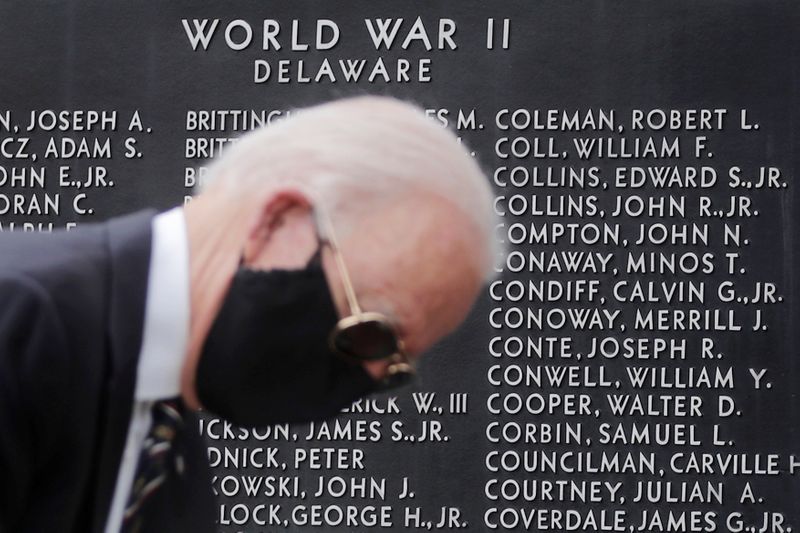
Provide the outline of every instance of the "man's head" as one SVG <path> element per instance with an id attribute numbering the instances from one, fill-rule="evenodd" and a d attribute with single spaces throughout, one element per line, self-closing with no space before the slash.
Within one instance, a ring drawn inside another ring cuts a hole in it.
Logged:
<path id="1" fill-rule="evenodd" d="M 453 134 L 437 125 L 414 106 L 387 98 L 360 97 L 309 108 L 243 138 L 210 168 L 210 177 L 199 196 L 187 207 L 192 277 L 192 336 L 184 376 L 184 390 L 193 388 L 192 377 L 203 341 L 241 259 L 250 269 L 302 269 L 318 247 L 318 233 L 326 230 L 318 222 L 322 213 L 334 229 L 357 296 L 363 310 L 381 312 L 393 322 L 411 356 L 415 357 L 457 326 L 468 312 L 482 283 L 491 276 L 494 254 L 492 196 L 487 180 Z M 322 249 L 323 268 L 339 317 L 350 313 L 340 273 L 328 246 Z M 385 362 L 368 363 L 367 370 L 375 377 L 384 372 Z"/>

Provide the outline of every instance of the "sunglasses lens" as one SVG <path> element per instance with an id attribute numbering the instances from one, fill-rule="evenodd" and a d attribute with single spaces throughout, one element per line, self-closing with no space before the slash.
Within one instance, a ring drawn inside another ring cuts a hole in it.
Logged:
<path id="1" fill-rule="evenodd" d="M 377 320 L 366 320 L 346 327 L 338 331 L 333 340 L 333 344 L 338 351 L 355 358 L 365 360 L 371 360 L 382 359 L 390 356 L 398 351 L 398 343 L 394 330 L 387 324 Z"/>

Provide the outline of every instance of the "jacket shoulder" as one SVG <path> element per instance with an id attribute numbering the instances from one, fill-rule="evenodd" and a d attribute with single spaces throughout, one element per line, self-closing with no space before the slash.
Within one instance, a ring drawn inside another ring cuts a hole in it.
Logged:
<path id="1" fill-rule="evenodd" d="M 0 411 L 0 426 L 4 435 L 0 440 L 0 468 L 4 481 L 0 490 L 0 531 L 4 525 L 10 527 L 20 519 L 20 513 L 32 493 L 38 464 L 51 456 L 64 432 L 64 422 L 66 413 L 65 376 L 69 376 L 68 355 L 63 324 L 59 318 L 49 294 L 36 280 L 23 274 L 2 273 L 0 277 Z"/>

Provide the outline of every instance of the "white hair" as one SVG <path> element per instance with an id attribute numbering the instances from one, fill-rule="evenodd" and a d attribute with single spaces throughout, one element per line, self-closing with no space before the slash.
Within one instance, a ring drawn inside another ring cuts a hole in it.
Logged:
<path id="1" fill-rule="evenodd" d="M 486 176 L 454 134 L 431 119 L 417 106 L 388 97 L 363 96 L 335 101 L 293 112 L 290 117 L 245 135 L 209 168 L 204 190 L 218 189 L 243 200 L 265 186 L 292 186 L 302 191 L 338 221 L 348 218 L 360 209 L 380 209 L 381 203 L 424 191 L 446 199 L 472 221 L 478 233 L 472 241 L 486 280 L 493 279 L 495 259 L 502 249 L 493 232 L 498 222 L 493 207 L 494 196 Z"/>

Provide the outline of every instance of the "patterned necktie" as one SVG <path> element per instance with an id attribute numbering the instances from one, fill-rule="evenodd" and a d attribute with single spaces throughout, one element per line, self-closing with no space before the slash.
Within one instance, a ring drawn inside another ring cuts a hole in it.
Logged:
<path id="1" fill-rule="evenodd" d="M 138 461 L 133 484 L 124 513 L 121 529 L 121 533 L 134 533 L 142 529 L 143 511 L 147 502 L 162 486 L 173 469 L 179 475 L 183 475 L 184 465 L 183 457 L 175 448 L 175 440 L 184 426 L 182 401 L 176 398 L 157 402 L 153 405 L 151 428 L 143 443 Z"/>

